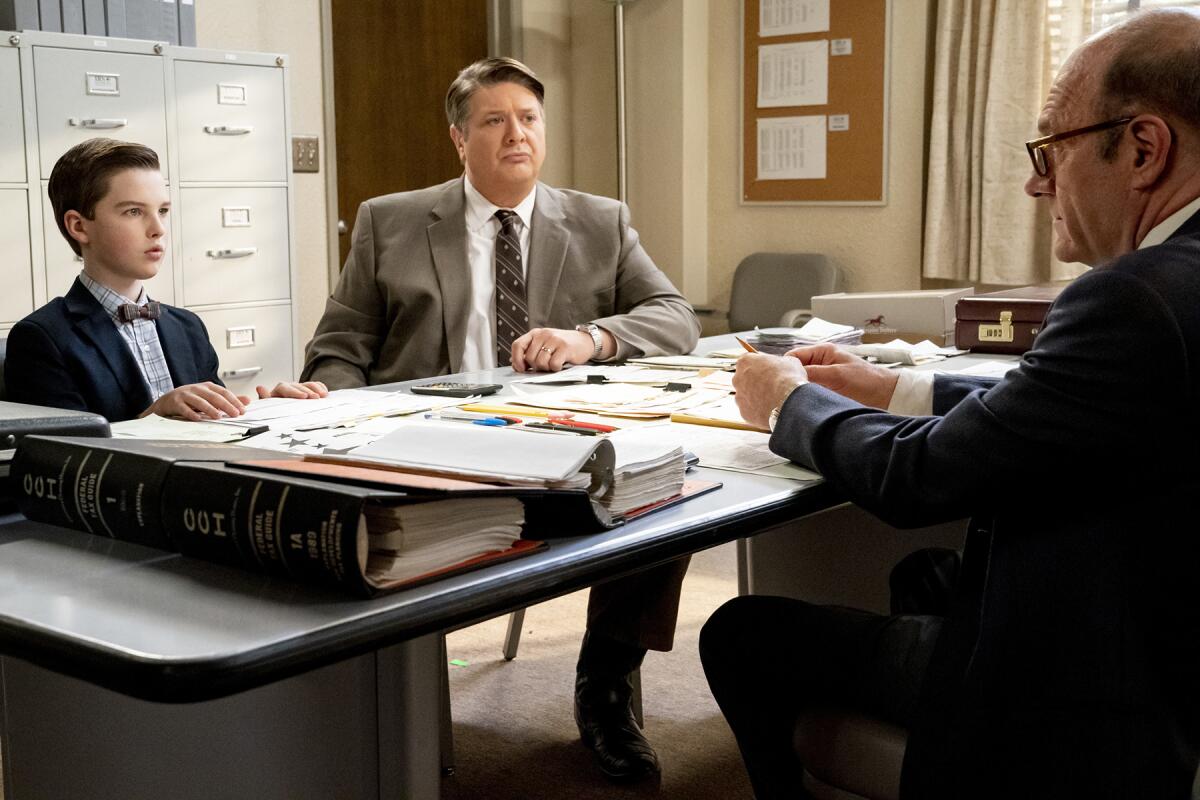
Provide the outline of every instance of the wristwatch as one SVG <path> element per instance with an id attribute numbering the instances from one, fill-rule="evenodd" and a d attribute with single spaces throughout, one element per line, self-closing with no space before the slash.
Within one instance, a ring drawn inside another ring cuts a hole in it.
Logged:
<path id="1" fill-rule="evenodd" d="M 589 334 L 592 339 L 594 347 L 590 360 L 599 360 L 603 349 L 603 340 L 599 326 L 592 323 L 575 325 L 575 330 Z"/>

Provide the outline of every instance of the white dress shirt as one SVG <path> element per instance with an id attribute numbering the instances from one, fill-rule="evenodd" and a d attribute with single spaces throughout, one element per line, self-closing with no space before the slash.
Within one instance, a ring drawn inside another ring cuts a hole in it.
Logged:
<path id="1" fill-rule="evenodd" d="M 888 413 L 900 415 L 921 416 L 933 414 L 933 388 L 935 373 L 931 371 L 921 372 L 910 370 L 901 370 L 899 380 L 888 408 Z M 1200 198 L 1197 198 L 1168 217 L 1151 229 L 1139 244 L 1137 250 L 1162 244 L 1189 219 L 1200 210 Z"/>
<path id="2" fill-rule="evenodd" d="M 467 247 L 470 307 L 466 325 L 466 338 L 462 360 L 462 371 L 490 369 L 496 367 L 495 346 L 495 279 L 494 264 L 495 242 L 500 229 L 500 222 L 494 215 L 500 208 L 485 198 L 471 183 L 469 179 L 464 178 L 465 207 L 465 220 L 468 237 Z M 535 202 L 536 186 L 517 206 L 511 209 L 520 218 L 518 223 L 522 269 L 526 270 L 530 246 L 531 217 Z"/>

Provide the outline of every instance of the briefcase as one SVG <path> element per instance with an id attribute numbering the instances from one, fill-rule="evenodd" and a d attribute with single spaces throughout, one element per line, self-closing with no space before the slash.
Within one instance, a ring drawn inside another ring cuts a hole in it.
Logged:
<path id="1" fill-rule="evenodd" d="M 1062 289 L 1061 285 L 1041 285 L 973 295 L 959 299 L 955 306 L 955 347 L 981 353 L 1022 354 L 1031 349 L 1052 303 Z"/>

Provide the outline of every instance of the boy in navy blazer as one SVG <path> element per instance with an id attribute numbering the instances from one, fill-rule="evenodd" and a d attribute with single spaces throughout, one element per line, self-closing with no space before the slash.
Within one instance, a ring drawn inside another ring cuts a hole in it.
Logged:
<path id="1" fill-rule="evenodd" d="M 71 148 L 56 162 L 47 188 L 60 232 L 85 265 L 65 297 L 57 297 L 18 323 L 8 335 L 5 380 L 10 401 L 96 412 L 115 422 L 154 413 L 193 420 L 242 415 L 251 398 L 235 395 L 217 377 L 218 359 L 200 319 L 194 313 L 149 299 L 142 282 L 155 276 L 165 253 L 169 196 L 156 153 L 143 145 L 96 137 Z M 283 382 L 271 390 L 257 386 L 258 397 L 320 397 L 328 393 L 322 382 Z"/>

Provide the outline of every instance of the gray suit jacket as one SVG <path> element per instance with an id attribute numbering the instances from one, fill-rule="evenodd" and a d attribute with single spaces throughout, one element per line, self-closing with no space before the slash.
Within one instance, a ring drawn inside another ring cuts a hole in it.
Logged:
<path id="1" fill-rule="evenodd" d="M 354 228 L 351 253 L 307 351 L 301 380 L 321 380 L 334 389 L 369 385 L 460 372 L 470 299 L 463 181 L 461 177 L 438 186 L 374 198 L 361 205 Z M 618 341 L 620 356 L 688 353 L 696 344 L 700 327 L 693 310 L 646 254 L 629 222 L 628 207 L 612 199 L 539 185 L 532 220 L 527 275 L 527 293 L 531 327 L 573 328 L 576 324 L 592 322 L 611 332 Z"/>

